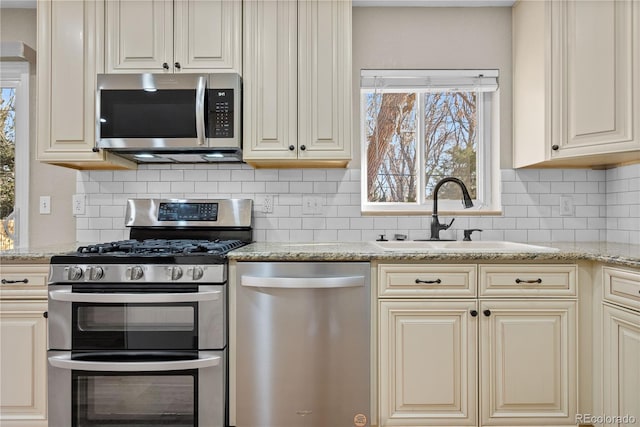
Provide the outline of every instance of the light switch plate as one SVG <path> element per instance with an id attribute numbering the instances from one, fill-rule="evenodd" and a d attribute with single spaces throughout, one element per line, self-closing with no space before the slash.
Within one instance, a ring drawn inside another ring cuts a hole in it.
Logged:
<path id="1" fill-rule="evenodd" d="M 51 212 L 51 197 L 49 196 L 40 196 L 39 203 L 39 213 L 42 214 L 50 214 Z"/>

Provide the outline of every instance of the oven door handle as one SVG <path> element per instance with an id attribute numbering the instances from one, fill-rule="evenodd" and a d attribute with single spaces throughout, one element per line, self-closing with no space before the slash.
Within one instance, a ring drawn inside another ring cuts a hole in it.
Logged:
<path id="1" fill-rule="evenodd" d="M 241 278 L 241 285 L 248 287 L 277 288 L 336 288 L 357 287 L 364 286 L 365 283 L 364 276 L 323 277 L 265 277 L 249 276 L 243 275 Z"/>
<path id="2" fill-rule="evenodd" d="M 128 372 L 143 371 L 162 371 L 187 370 L 205 368 L 216 366 L 221 363 L 221 357 L 212 352 L 199 352 L 199 358 L 194 360 L 160 361 L 162 362 L 105 362 L 91 361 L 73 360 L 70 353 L 48 357 L 50 365 L 57 368 L 72 370 L 95 371 Z"/>
<path id="3" fill-rule="evenodd" d="M 56 290 L 48 292 L 51 300 L 67 302 L 96 303 L 165 303 L 188 302 L 197 302 L 217 300 L 221 298 L 221 291 L 211 291 L 192 293 L 149 293 L 151 294 L 139 293 L 75 293 L 69 290 Z"/>

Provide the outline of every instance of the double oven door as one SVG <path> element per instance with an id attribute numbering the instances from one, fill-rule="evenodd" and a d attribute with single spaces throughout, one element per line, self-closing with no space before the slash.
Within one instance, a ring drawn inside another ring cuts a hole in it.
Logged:
<path id="1" fill-rule="evenodd" d="M 49 285 L 49 422 L 52 427 L 146 426 L 224 426 L 226 421 L 226 328 L 226 285 L 176 286 L 171 284 L 139 285 L 134 287 L 129 284 L 87 284 L 57 285 Z"/>

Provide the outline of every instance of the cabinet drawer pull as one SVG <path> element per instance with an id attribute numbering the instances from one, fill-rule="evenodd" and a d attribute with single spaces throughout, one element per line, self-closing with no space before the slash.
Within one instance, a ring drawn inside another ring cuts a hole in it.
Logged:
<path id="1" fill-rule="evenodd" d="M 487 309 L 483 311 L 483 314 L 487 317 L 489 317 L 491 315 L 491 311 L 488 309 Z"/>
<path id="2" fill-rule="evenodd" d="M 441 279 L 431 280 L 423 280 L 416 278 L 415 281 L 416 284 L 424 283 L 425 284 L 439 284 L 441 283 Z"/>
<path id="3" fill-rule="evenodd" d="M 470 314 L 472 317 L 476 317 L 478 315 L 478 311 L 476 310 L 472 310 L 471 309 Z"/>
<path id="4" fill-rule="evenodd" d="M 518 278 L 514 281 L 518 284 L 523 283 L 527 283 L 531 284 L 535 283 L 539 284 L 542 283 L 542 279 L 540 278 L 533 280 L 522 280 Z"/>
<path id="5" fill-rule="evenodd" d="M 22 283 L 26 284 L 30 281 L 26 278 L 25 279 L 19 280 L 12 280 L 2 279 L 1 282 L 3 284 L 7 284 Z"/>

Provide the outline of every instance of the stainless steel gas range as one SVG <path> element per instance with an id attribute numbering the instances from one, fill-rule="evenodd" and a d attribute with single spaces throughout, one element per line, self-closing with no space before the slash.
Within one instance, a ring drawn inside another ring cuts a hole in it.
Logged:
<path id="1" fill-rule="evenodd" d="M 186 200 L 136 199 L 128 201 L 126 218 L 131 240 L 83 246 L 75 253 L 52 257 L 50 271 L 48 321 L 49 334 L 48 369 L 49 426 L 53 427 L 152 426 L 222 427 L 227 425 L 227 251 L 252 241 L 252 201 L 241 199 L 217 200 Z"/>

